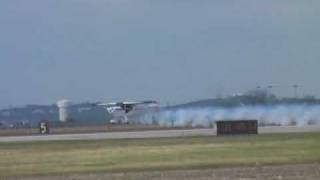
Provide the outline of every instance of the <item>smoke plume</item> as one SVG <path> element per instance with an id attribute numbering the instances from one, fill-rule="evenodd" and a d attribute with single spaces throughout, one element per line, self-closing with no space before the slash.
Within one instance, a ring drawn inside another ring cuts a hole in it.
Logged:
<path id="1" fill-rule="evenodd" d="M 258 120 L 260 125 L 294 125 L 301 126 L 311 124 L 320 124 L 320 105 L 274 105 L 272 106 L 245 106 L 230 108 L 223 108 L 219 107 L 215 108 L 199 108 L 171 110 L 164 110 L 159 113 L 157 120 L 160 125 L 165 126 L 198 126 L 209 127 L 214 125 L 216 121 L 223 120 Z"/>

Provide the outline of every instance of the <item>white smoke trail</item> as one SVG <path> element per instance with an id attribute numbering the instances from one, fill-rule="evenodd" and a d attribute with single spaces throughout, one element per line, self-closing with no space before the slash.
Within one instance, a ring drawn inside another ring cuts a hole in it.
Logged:
<path id="1" fill-rule="evenodd" d="M 223 108 L 219 107 L 215 108 L 197 108 L 189 109 L 169 110 L 165 110 L 159 113 L 158 119 L 158 123 L 163 126 L 199 126 L 208 127 L 213 125 L 216 121 L 223 120 L 246 120 L 251 119 L 258 120 L 260 124 L 287 125 L 296 125 L 301 126 L 309 124 L 320 124 L 320 105 L 275 105 L 273 106 L 246 106 L 231 108 Z"/>

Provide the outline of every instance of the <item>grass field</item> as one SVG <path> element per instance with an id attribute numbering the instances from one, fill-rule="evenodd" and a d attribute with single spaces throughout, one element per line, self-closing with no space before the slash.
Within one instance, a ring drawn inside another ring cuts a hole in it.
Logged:
<path id="1" fill-rule="evenodd" d="M 28 176 L 49 175 L 60 175 L 76 173 L 88 173 L 117 172 L 158 170 L 187 169 L 197 169 L 223 167 L 269 165 L 310 163 L 320 163 L 320 133 L 305 133 L 303 134 L 263 135 L 255 136 L 206 137 L 145 139 L 127 140 L 110 140 L 88 141 L 62 141 L 27 143 L 0 143 L 0 177 Z"/>

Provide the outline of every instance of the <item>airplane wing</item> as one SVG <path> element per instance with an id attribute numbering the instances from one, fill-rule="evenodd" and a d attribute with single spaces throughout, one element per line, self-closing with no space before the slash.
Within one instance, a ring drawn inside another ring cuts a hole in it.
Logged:
<path id="1" fill-rule="evenodd" d="M 104 103 L 99 103 L 96 105 L 101 106 L 102 106 L 106 108 L 109 113 L 113 113 L 117 111 L 124 111 L 124 113 L 128 113 L 133 110 L 136 106 L 142 105 L 151 106 L 149 107 L 158 106 L 158 103 L 155 101 L 143 101 L 141 102 L 122 102 Z"/>

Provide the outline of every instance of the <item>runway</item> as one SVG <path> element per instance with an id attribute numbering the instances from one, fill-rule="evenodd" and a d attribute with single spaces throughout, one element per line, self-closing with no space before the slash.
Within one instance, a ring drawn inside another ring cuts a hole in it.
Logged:
<path id="1" fill-rule="evenodd" d="M 113 139 L 128 139 L 151 138 L 156 138 L 175 137 L 198 136 L 216 136 L 216 129 L 210 128 L 212 129 L 202 129 L 180 130 L 159 130 L 147 131 L 125 132 L 111 132 L 99 133 L 77 134 L 44 135 L 22 136 L 0 137 L 0 142 L 23 142 L 44 141 L 57 141 L 80 140 L 90 140 Z M 320 126 L 304 126 L 300 127 L 294 126 L 275 126 L 271 127 L 259 127 L 259 134 L 264 134 L 287 133 L 291 133 L 312 132 L 320 132 Z"/>

